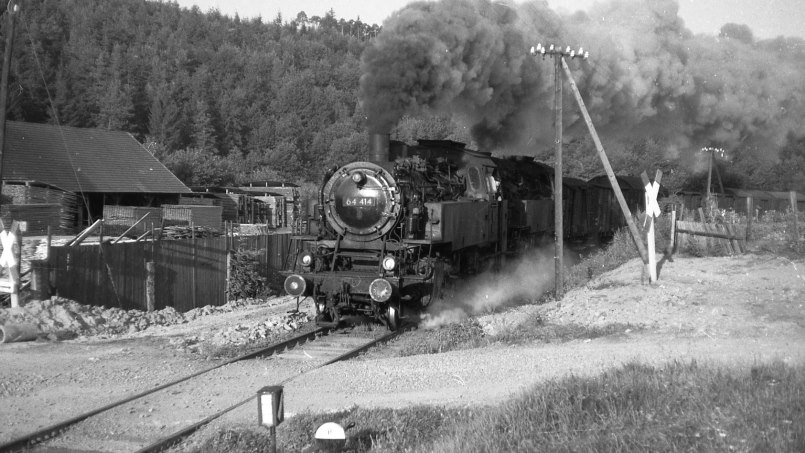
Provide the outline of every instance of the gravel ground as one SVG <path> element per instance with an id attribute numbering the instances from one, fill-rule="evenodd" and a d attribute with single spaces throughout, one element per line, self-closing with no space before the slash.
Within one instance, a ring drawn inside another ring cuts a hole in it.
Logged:
<path id="1" fill-rule="evenodd" d="M 595 339 L 582 338 L 564 343 L 538 343 L 509 346 L 494 344 L 484 348 L 421 356 L 399 357 L 398 350 L 417 340 L 422 331 L 404 335 L 393 347 L 381 348 L 355 360 L 337 364 L 296 377 L 285 385 L 285 416 L 307 411 L 327 412 L 349 407 L 402 407 L 421 404 L 460 405 L 493 405 L 537 383 L 571 374 L 588 375 L 634 360 L 658 365 L 669 361 L 693 359 L 739 367 L 770 360 L 805 363 L 805 260 L 752 254 L 725 258 L 677 258 L 663 267 L 657 286 L 641 285 L 640 261 L 633 261 L 588 283 L 585 287 L 568 292 L 562 301 L 539 305 L 527 304 L 476 317 L 487 334 L 501 334 L 539 316 L 545 324 L 595 326 L 622 325 L 621 334 Z M 46 334 L 38 341 L 0 344 L 0 395 L 5 409 L 0 412 L 0 444 L 32 430 L 211 365 L 218 360 L 216 353 L 227 347 L 242 347 L 256 331 L 269 336 L 294 329 L 288 323 L 303 329 L 310 316 L 310 303 L 302 303 L 302 314 L 288 313 L 296 308 L 294 300 L 282 298 L 265 301 L 245 301 L 195 316 L 163 314 L 164 324 L 155 321 L 135 331 L 128 330 L 149 314 L 128 314 L 129 320 L 116 332 L 96 330 L 99 324 L 115 325 L 107 318 L 88 329 L 75 329 L 76 337 L 62 341 Z M 212 382 L 206 390 L 211 396 L 255 390 L 263 385 L 270 385 L 296 372 L 283 360 L 261 360 L 240 369 L 241 381 L 231 376 Z M 67 313 L 78 316 L 82 309 L 69 301 L 53 300 L 42 303 L 29 301 L 23 308 L 39 307 L 27 315 L 0 309 L 0 322 L 31 315 L 42 329 L 61 329 L 47 313 L 61 312 L 52 307 L 65 307 Z M 185 407 L 143 413 L 143 422 L 165 430 L 190 413 L 194 402 L 188 401 Z M 216 423 L 221 424 L 255 424 L 255 407 L 244 407 Z"/>

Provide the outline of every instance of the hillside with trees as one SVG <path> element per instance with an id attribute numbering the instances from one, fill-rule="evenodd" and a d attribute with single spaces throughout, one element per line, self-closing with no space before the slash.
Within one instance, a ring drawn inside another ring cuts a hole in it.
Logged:
<path id="1" fill-rule="evenodd" d="M 248 180 L 313 177 L 312 172 L 338 161 L 360 157 L 367 149 L 356 93 L 361 53 L 366 43 L 380 28 L 357 20 L 336 19 L 332 11 L 321 17 L 301 13 L 289 22 L 279 16 L 267 23 L 258 18 L 246 21 L 211 11 L 181 8 L 177 4 L 136 0 L 112 0 L 100 2 L 68 1 L 23 1 L 16 25 L 13 60 L 9 85 L 9 119 L 88 128 L 103 128 L 130 132 L 189 185 L 219 185 Z"/>
<path id="2" fill-rule="evenodd" d="M 228 17 L 215 10 L 186 9 L 171 1 L 119 0 L 90 1 L 22 0 L 17 17 L 9 84 L 8 120 L 129 131 L 188 185 L 225 185 L 258 180 L 287 180 L 301 183 L 318 182 L 328 166 L 366 157 L 368 150 L 366 116 L 359 98 L 363 52 L 383 33 L 379 25 L 337 17 L 332 8 L 321 17 L 301 12 L 294 18 L 278 16 L 272 19 Z M 753 144 L 730 150 L 729 160 L 718 162 L 726 186 L 805 191 L 805 135 L 792 133 L 785 144 L 767 152 Z M 706 176 L 671 158 L 661 136 L 631 137 L 607 150 L 615 170 L 628 175 L 662 168 L 668 189 L 703 188 Z M 418 138 L 451 139 L 479 147 L 468 130 L 445 113 L 429 112 L 430 116 L 405 115 L 392 129 L 392 138 L 412 143 Z M 564 173 L 585 179 L 603 172 L 586 130 L 568 133 Z M 785 44 L 785 49 L 803 49 L 802 40 L 784 39 L 754 42 L 750 31 L 728 23 L 722 30 L 721 41 L 762 50 Z M 551 163 L 553 150 L 543 146 L 532 150 L 538 159 Z M 2 20 L 3 41 L 6 35 L 6 20 Z"/>

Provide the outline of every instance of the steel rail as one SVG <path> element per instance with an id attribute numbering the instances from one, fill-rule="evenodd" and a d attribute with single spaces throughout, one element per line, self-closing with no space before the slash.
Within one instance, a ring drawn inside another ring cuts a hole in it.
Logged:
<path id="1" fill-rule="evenodd" d="M 155 453 L 163 451 L 178 444 L 187 437 L 214 420 L 239 407 L 257 398 L 255 394 L 196 423 L 180 430 L 137 451 L 134 453 Z M 408 324 L 384 336 L 359 346 L 302 373 L 287 378 L 278 384 L 285 384 L 307 373 L 334 363 L 352 358 L 374 346 L 380 344 L 387 342 L 405 332 L 417 327 L 413 324 Z"/>
<path id="2" fill-rule="evenodd" d="M 199 371 L 178 379 L 142 392 L 127 397 L 79 415 L 0 445 L 0 453 L 8 453 L 20 451 L 54 437 L 70 427 L 88 418 L 143 397 L 165 389 L 222 367 L 239 361 L 251 359 L 255 357 L 272 354 L 308 341 L 320 334 L 328 333 L 329 328 L 318 328 L 314 330 L 233 358 L 211 367 Z"/>

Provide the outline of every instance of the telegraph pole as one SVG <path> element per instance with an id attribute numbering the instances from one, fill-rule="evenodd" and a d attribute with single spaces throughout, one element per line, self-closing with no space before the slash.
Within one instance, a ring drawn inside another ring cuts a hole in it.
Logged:
<path id="1" fill-rule="evenodd" d="M 7 19 L 7 32 L 2 70 L 2 75 L 0 78 L 0 205 L 2 201 L 2 189 L 3 183 L 2 172 L 2 168 L 5 140 L 6 110 L 7 104 L 7 94 L 8 76 L 11 59 L 14 33 L 14 17 L 18 11 L 18 7 L 14 0 L 9 0 L 6 11 Z"/>
<path id="2" fill-rule="evenodd" d="M 564 58 L 566 56 L 585 59 L 589 58 L 589 52 L 584 52 L 582 48 L 577 51 L 573 51 L 568 47 L 563 51 L 551 45 L 548 49 L 538 43 L 537 47 L 531 47 L 531 55 L 553 56 L 564 71 L 574 96 L 591 135 L 600 159 L 604 168 L 633 239 L 644 264 L 648 266 L 648 253 L 623 195 L 602 144 L 593 124 L 571 72 Z"/>
<path id="3" fill-rule="evenodd" d="M 563 184 L 562 167 L 563 116 L 562 87 L 563 83 L 562 74 L 562 63 L 566 55 L 572 58 L 579 57 L 586 58 L 582 48 L 577 52 L 568 47 L 565 52 L 552 45 L 547 49 L 539 44 L 531 49 L 531 55 L 541 54 L 544 60 L 546 55 L 554 58 L 554 72 L 555 88 L 554 92 L 555 130 L 555 150 L 554 183 L 555 245 L 555 300 L 561 300 L 563 296 L 563 235 L 564 231 L 563 222 Z"/>

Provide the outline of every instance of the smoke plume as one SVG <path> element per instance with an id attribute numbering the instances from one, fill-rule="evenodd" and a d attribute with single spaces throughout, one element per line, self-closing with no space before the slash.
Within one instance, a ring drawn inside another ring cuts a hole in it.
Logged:
<path id="1" fill-rule="evenodd" d="M 552 11 L 540 0 L 517 5 L 481 0 L 444 0 L 437 2 L 414 2 L 393 14 L 383 25 L 383 30 L 362 56 L 361 98 L 371 131 L 389 131 L 404 114 L 447 113 L 471 126 L 473 137 L 481 148 L 492 151 L 504 148 L 526 153 L 552 141 L 554 70 L 553 59 L 530 56 L 527 49 L 538 43 L 585 48 L 591 53 L 589 61 L 567 60 L 598 131 L 605 139 L 618 141 L 649 136 L 667 139 L 674 149 L 697 149 L 704 146 L 733 147 L 744 143 L 774 150 L 785 142 L 787 133 L 798 128 L 805 111 L 805 41 L 795 37 L 756 41 L 746 26 L 725 25 L 719 37 L 692 34 L 678 15 L 677 0 L 619 0 L 597 3 L 589 11 L 563 14 Z M 565 95 L 565 126 L 570 133 L 587 133 L 571 95 Z"/>

